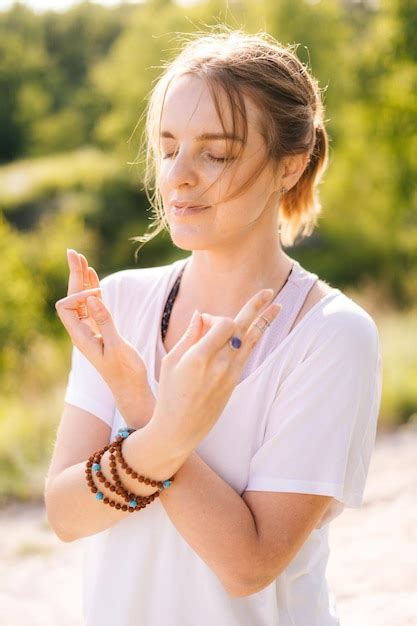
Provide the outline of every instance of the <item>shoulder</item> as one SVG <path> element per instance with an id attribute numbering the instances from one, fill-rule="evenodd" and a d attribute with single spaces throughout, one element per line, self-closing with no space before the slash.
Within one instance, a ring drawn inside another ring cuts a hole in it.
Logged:
<path id="1" fill-rule="evenodd" d="M 366 310 L 339 289 L 327 289 L 312 308 L 315 313 L 312 317 L 312 322 L 310 330 L 311 344 L 311 349 L 324 349 L 330 352 L 341 352 L 345 355 L 359 356 L 365 352 L 377 353 L 379 349 L 379 332 L 376 322 Z"/>
<path id="2" fill-rule="evenodd" d="M 315 393 L 315 389 L 327 389 L 332 392 L 345 394 L 359 387 L 367 392 L 375 387 L 376 377 L 380 374 L 382 362 L 380 352 L 378 329 L 375 322 L 366 310 L 337 288 L 323 298 L 310 310 L 298 329 L 294 328 L 294 335 L 291 349 L 287 351 L 278 388 L 280 395 L 292 388 L 307 394 Z"/>
<path id="3" fill-rule="evenodd" d="M 163 265 L 163 266 L 128 269 L 118 271 L 108 275 L 99 281 L 102 289 L 110 292 L 119 289 L 127 288 L 128 289 L 133 287 L 137 288 L 144 287 L 157 283 L 172 266 L 173 265 Z"/>
<path id="4" fill-rule="evenodd" d="M 175 261 L 172 263 L 153 267 L 149 267 L 121 270 L 108 275 L 99 281 L 103 291 L 103 297 L 111 299 L 115 297 L 124 296 L 129 296 L 129 294 L 141 295 L 145 295 L 151 291 L 155 292 L 163 288 L 165 281 L 180 261 Z"/>
<path id="5" fill-rule="evenodd" d="M 153 267 L 120 270 L 109 275 L 100 280 L 100 284 L 102 291 L 103 299 L 113 314 L 115 314 L 119 320 L 130 317 L 134 311 L 142 310 L 150 307 L 147 306 L 153 302 L 166 287 L 167 282 L 178 261 L 170 264 Z"/>

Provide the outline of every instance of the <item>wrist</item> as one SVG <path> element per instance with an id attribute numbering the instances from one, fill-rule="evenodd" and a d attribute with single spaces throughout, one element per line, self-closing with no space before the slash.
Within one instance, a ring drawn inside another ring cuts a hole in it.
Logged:
<path id="1" fill-rule="evenodd" d="M 130 459 L 132 468 L 140 457 L 140 462 L 149 468 L 148 475 L 152 475 L 155 480 L 164 480 L 175 474 L 182 466 L 192 453 L 192 450 L 178 446 L 176 441 L 169 437 L 167 437 L 162 428 L 151 419 L 146 425 L 128 438 L 124 444 L 125 453 L 125 457 L 128 464 Z M 141 449 L 141 452 L 138 458 L 137 454 L 138 448 L 138 442 Z"/>
<path id="2" fill-rule="evenodd" d="M 155 403 L 155 407 L 150 421 L 148 425 L 160 440 L 166 441 L 173 455 L 184 460 L 188 458 L 199 444 L 199 440 L 195 440 L 189 433 L 185 432 L 185 428 L 180 430 L 180 429 L 174 427 L 174 420 L 170 420 L 166 415 L 162 415 L 160 411 L 158 411 L 157 403 Z"/>
<path id="3" fill-rule="evenodd" d="M 170 426 L 169 419 L 162 419 L 159 413 L 155 410 L 150 421 L 147 425 L 147 427 L 162 444 L 167 448 L 169 456 L 181 466 L 191 455 L 198 444 L 183 435 L 183 433 L 175 432 Z"/>
<path id="4" fill-rule="evenodd" d="M 113 393 L 117 407 L 122 416 L 129 427 L 137 428 L 141 428 L 147 424 L 152 417 L 156 405 L 156 401 L 150 388 L 144 389 L 136 388 L 130 389 L 126 388 L 120 389 L 115 393 Z"/>

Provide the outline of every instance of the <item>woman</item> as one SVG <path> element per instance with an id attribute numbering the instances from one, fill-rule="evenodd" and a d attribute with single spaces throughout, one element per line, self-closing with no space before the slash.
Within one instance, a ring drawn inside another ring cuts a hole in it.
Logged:
<path id="1" fill-rule="evenodd" d="M 374 441 L 381 389 L 381 365 L 377 329 L 371 316 L 339 290 L 331 287 L 285 253 L 281 247 L 311 233 L 320 211 L 316 187 L 327 163 L 327 142 L 320 92 L 314 79 L 293 53 L 270 38 L 236 32 L 199 38 L 187 44 L 181 54 L 167 67 L 151 95 L 147 121 L 149 155 L 156 182 L 154 235 L 166 226 L 176 247 L 192 252 L 186 258 L 164 266 L 120 271 L 100 281 L 82 254 L 68 250 L 70 273 L 68 293 L 55 307 L 74 344 L 72 368 L 45 493 L 48 516 L 54 531 L 64 542 L 82 538 L 85 545 L 84 613 L 87 626 L 323 626 L 339 624 L 326 577 L 329 523 L 346 507 L 360 507 Z M 109 449 L 120 428 L 136 429 L 120 443 L 123 459 Z M 143 510 L 136 510 L 142 497 L 158 494 Z"/>

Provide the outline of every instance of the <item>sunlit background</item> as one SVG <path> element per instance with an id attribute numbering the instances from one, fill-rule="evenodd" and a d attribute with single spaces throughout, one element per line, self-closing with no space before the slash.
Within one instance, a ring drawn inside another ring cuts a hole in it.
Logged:
<path id="1" fill-rule="evenodd" d="M 416 12 L 406 0 L 395 0 L 379 4 L 364 2 L 305 2 L 298 0 L 230 2 L 226 11 L 222 2 L 201 3 L 187 9 L 167 0 L 142 3 L 77 3 L 67 12 L 44 11 L 36 13 L 22 3 L 0 13 L 0 176 L 1 246 L 0 337 L 2 341 L 0 387 L 1 393 L 0 422 L 1 496 L 28 496 L 39 490 L 53 431 L 59 414 L 68 365 L 69 343 L 54 310 L 54 302 L 65 294 L 67 275 L 65 247 L 74 247 L 84 252 L 102 276 L 125 267 L 134 267 L 135 246 L 128 238 L 143 233 L 151 221 L 141 183 L 142 166 L 128 164 L 136 160 L 141 128 L 133 132 L 160 64 L 178 44 L 174 33 L 192 31 L 219 21 L 254 32 L 264 28 L 284 43 L 299 42 L 298 55 L 311 66 L 324 91 L 331 145 L 330 167 L 321 188 L 324 211 L 315 234 L 290 251 L 292 255 L 331 283 L 351 294 L 378 320 L 384 351 L 384 393 L 379 426 L 405 423 L 417 411 L 417 337 L 416 322 L 417 281 L 416 114 L 417 70 Z M 167 262 L 182 253 L 174 248 L 165 234 L 141 249 L 139 266 Z M 66 2 L 26 1 L 33 8 L 65 8 Z M 9 435 L 18 436 L 21 448 L 19 455 L 9 453 Z"/>
<path id="2" fill-rule="evenodd" d="M 35 12 L 38 13 L 50 10 L 57 12 L 63 12 L 72 7 L 78 4 L 82 4 L 82 0 L 20 0 L 20 4 L 21 4 L 31 9 Z M 90 4 L 98 4 L 107 7 L 115 7 L 121 4 L 142 4 L 145 2 L 138 2 L 138 0 L 124 0 L 124 3 L 119 0 L 95 0 L 95 2 L 90 2 Z M 17 2 L 14 0 L 0 0 L 0 11 L 5 11 L 10 9 Z M 176 4 L 180 6 L 187 7 L 197 4 L 200 0 L 177 0 Z"/>
<path id="3" fill-rule="evenodd" d="M 160 65 L 179 45 L 174 33 L 192 32 L 220 22 L 252 32 L 266 30 L 283 43 L 299 43 L 298 56 L 310 65 L 325 93 L 327 127 L 331 138 L 330 166 L 321 186 L 323 212 L 314 235 L 286 251 L 308 269 L 351 296 L 373 316 L 379 326 L 384 367 L 384 384 L 379 426 L 380 432 L 413 422 L 417 413 L 417 136 L 417 7 L 409 0 L 241 0 L 199 2 L 160 0 L 118 3 L 108 0 L 101 3 L 35 0 L 17 3 L 0 1 L 0 502 L 41 500 L 44 479 L 61 410 L 69 366 L 70 342 L 54 311 L 54 302 L 66 294 L 67 272 L 65 249 L 70 246 L 85 254 L 101 277 L 119 269 L 168 263 L 185 253 L 173 247 L 168 235 L 161 235 L 141 250 L 137 266 L 133 257 L 137 245 L 128 239 L 145 232 L 151 220 L 142 186 L 143 166 L 136 162 L 142 127 L 135 128 Z"/>

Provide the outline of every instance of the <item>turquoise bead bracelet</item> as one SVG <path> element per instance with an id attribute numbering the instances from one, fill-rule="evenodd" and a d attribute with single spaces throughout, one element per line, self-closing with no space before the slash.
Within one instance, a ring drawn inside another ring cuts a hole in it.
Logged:
<path id="1" fill-rule="evenodd" d="M 97 452 L 90 456 L 86 464 L 86 479 L 91 491 L 95 494 L 97 500 L 116 508 L 125 511 L 133 512 L 144 508 L 154 500 L 159 495 L 162 490 L 170 487 L 174 479 L 174 475 L 169 479 L 162 481 L 156 481 L 139 475 L 127 465 L 123 457 L 121 449 L 123 441 L 136 430 L 126 427 L 119 429 L 115 441 L 114 441 Z M 116 457 L 127 474 L 136 479 L 141 483 L 158 487 L 158 491 L 148 496 L 137 495 L 126 490 L 121 481 L 117 469 Z M 122 496 L 126 503 L 123 505 L 105 496 L 103 492 L 98 490 L 93 479 L 93 471 L 99 481 L 104 483 L 105 487 Z M 101 470 L 100 460 L 102 456 L 108 449 L 110 452 L 110 469 L 114 480 L 114 484 L 107 480 Z"/>

